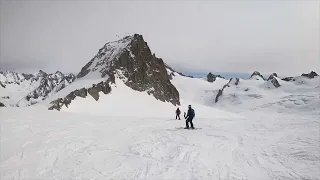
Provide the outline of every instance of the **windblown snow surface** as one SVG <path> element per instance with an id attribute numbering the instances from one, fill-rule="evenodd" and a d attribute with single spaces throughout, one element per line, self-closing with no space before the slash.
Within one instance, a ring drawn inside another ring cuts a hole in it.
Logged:
<path id="1" fill-rule="evenodd" d="M 101 96 L 98 102 L 91 97 L 75 99 L 68 108 L 64 108 L 60 111 L 47 111 L 47 102 L 33 106 L 16 108 L 10 107 L 0 109 L 1 123 L 1 159 L 0 168 L 1 180 L 12 179 L 102 179 L 194 179 L 241 180 L 245 179 L 256 180 L 283 179 L 320 179 L 320 138 L 319 131 L 320 119 L 319 90 L 319 79 L 308 80 L 304 78 L 304 83 L 292 82 L 280 82 L 282 86 L 276 89 L 270 88 L 268 82 L 257 80 L 240 80 L 239 86 L 231 86 L 226 88 L 218 103 L 214 105 L 214 98 L 218 89 L 229 81 L 218 78 L 216 82 L 210 83 L 202 79 L 184 77 L 175 74 L 172 81 L 180 93 L 182 111 L 185 112 L 188 104 L 192 104 L 196 113 L 194 124 L 197 129 L 193 130 L 181 129 L 186 125 L 184 120 L 174 120 L 175 107 L 168 103 L 161 102 L 143 92 L 133 91 L 118 80 L 113 86 L 110 94 Z M 55 95 L 66 94 L 72 89 L 72 84 Z M 73 83 L 75 87 L 85 83 L 80 80 Z"/>

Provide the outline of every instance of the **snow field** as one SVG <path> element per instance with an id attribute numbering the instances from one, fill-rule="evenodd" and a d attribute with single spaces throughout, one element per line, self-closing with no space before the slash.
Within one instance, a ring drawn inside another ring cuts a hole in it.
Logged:
<path id="1" fill-rule="evenodd" d="M 216 91 L 229 81 L 219 78 L 215 83 L 209 83 L 202 79 L 184 77 L 176 75 L 172 81 L 180 93 L 182 112 L 187 111 L 187 105 L 191 104 L 195 108 L 196 116 L 194 123 L 195 127 L 200 129 L 190 130 L 181 129 L 186 125 L 184 120 L 174 120 L 176 107 L 170 104 L 159 101 L 143 92 L 133 91 L 117 78 L 109 95 L 101 95 L 99 101 L 95 101 L 89 94 L 86 98 L 77 97 L 68 108 L 64 108 L 60 111 L 48 111 L 48 102 L 54 98 L 63 97 L 76 88 L 90 86 L 94 83 L 98 83 L 101 79 L 88 79 L 76 81 L 45 101 L 34 106 L 23 108 L 0 108 L 1 127 L 0 152 L 0 161 L 1 179 L 164 179 L 208 179 L 227 180 L 310 179 L 315 180 L 320 179 L 320 135 L 319 131 L 320 123 L 320 115 L 316 79 L 312 80 L 301 79 L 296 82 L 279 82 L 282 86 L 277 89 L 269 89 L 263 80 L 240 80 L 240 85 L 227 87 L 218 104 L 212 104 Z"/>
<path id="2" fill-rule="evenodd" d="M 320 158 L 319 153 L 319 120 L 295 116 L 288 116 L 273 114 L 250 114 L 251 117 L 231 118 L 226 115 L 224 118 L 198 118 L 194 121 L 195 127 L 201 129 L 191 130 L 180 129 L 186 124 L 184 120 L 179 121 L 172 118 L 134 117 L 102 117 L 73 113 L 50 111 L 44 111 L 30 107 L 28 108 L 6 108 L 6 111 L 1 110 L 1 179 L 29 179 L 34 178 L 49 179 L 319 179 Z"/>

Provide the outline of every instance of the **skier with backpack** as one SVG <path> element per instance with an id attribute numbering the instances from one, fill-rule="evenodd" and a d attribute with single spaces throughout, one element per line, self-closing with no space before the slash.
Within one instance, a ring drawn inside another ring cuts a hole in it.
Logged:
<path id="1" fill-rule="evenodd" d="M 188 110 L 187 114 L 185 113 L 184 112 L 184 116 L 186 120 L 186 127 L 183 129 L 189 129 L 189 122 L 191 126 L 191 129 L 194 129 L 194 126 L 192 121 L 195 116 L 194 108 L 193 110 L 191 107 L 191 105 L 188 105 Z"/>

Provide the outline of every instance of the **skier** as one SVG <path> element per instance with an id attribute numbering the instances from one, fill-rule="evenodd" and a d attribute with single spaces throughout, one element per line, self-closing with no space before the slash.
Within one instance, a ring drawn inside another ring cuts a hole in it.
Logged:
<path id="1" fill-rule="evenodd" d="M 194 129 L 193 123 L 192 121 L 195 116 L 194 108 L 193 110 L 191 107 L 191 105 L 188 105 L 188 110 L 187 114 L 185 113 L 184 112 L 184 116 L 186 120 L 186 127 L 183 129 L 189 129 L 189 125 L 188 122 L 190 122 L 192 130 L 193 129 Z"/>
<path id="2" fill-rule="evenodd" d="M 179 106 L 176 111 L 176 120 L 178 117 L 180 121 L 180 116 L 181 112 L 179 108 Z"/>

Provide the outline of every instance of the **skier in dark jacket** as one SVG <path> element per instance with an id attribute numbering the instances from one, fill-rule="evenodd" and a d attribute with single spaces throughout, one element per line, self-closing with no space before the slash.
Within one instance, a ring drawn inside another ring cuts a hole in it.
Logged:
<path id="1" fill-rule="evenodd" d="M 181 112 L 179 108 L 179 106 L 176 111 L 176 120 L 178 117 L 180 121 L 180 116 Z"/>
<path id="2" fill-rule="evenodd" d="M 184 112 L 184 116 L 186 120 L 186 127 L 183 129 L 189 129 L 189 125 L 188 122 L 190 122 L 191 128 L 194 129 L 193 123 L 192 121 L 195 116 L 194 110 L 191 108 L 191 105 L 188 106 L 188 110 L 187 114 L 185 113 Z"/>

